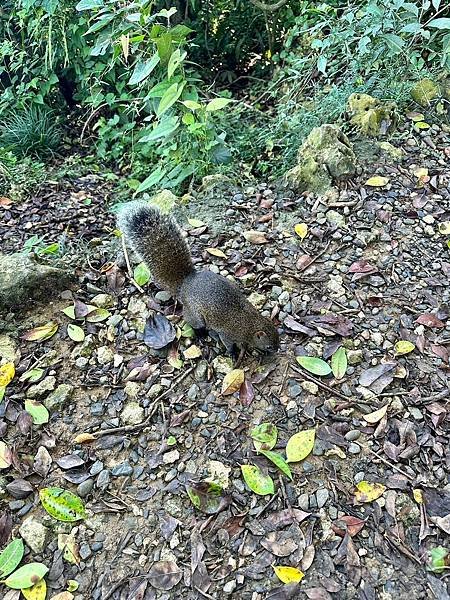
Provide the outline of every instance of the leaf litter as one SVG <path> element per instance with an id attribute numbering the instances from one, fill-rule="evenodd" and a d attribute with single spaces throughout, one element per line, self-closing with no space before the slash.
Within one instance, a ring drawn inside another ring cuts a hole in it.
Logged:
<path id="1" fill-rule="evenodd" d="M 48 597 L 65 593 L 57 577 L 80 579 L 80 587 L 104 596 L 120 583 L 112 599 L 153 592 L 183 597 L 193 585 L 208 595 L 251 594 L 257 585 L 266 598 L 343 598 L 351 586 L 366 597 L 375 597 L 378 585 L 365 575 L 373 567 L 398 596 L 404 589 L 420 598 L 448 594 L 446 569 L 450 508 L 444 482 L 448 472 L 448 312 L 446 294 L 449 265 L 445 228 L 449 217 L 440 211 L 448 202 L 448 177 L 438 160 L 450 143 L 438 132 L 434 151 L 418 136 L 421 159 L 405 144 L 406 168 L 374 164 L 358 180 L 359 187 L 339 190 L 340 200 L 354 203 L 345 214 L 347 232 L 330 232 L 318 221 L 312 198 L 298 203 L 273 189 L 242 193 L 242 207 L 251 206 L 255 216 L 248 241 L 227 229 L 217 236 L 211 227 L 190 235 L 194 256 L 244 281 L 257 275 L 248 288 L 261 294 L 282 332 L 283 349 L 272 363 L 257 365 L 245 359 L 239 374 L 222 393 L 222 382 L 233 367 L 212 339 L 187 337 L 178 307 L 147 281 L 146 296 L 140 297 L 125 277 L 125 269 L 100 247 L 95 252 L 95 272 L 85 268 L 76 295 L 67 293 L 51 307 L 39 309 L 20 327 L 19 353 L 6 359 L 0 336 L 0 366 L 13 362 L 15 373 L 3 390 L 1 465 L 9 506 L 0 521 L 3 548 L 11 541 L 12 524 L 20 526 L 45 485 L 55 485 L 79 496 L 88 515 L 104 519 L 85 534 L 80 521 L 69 522 L 71 555 L 81 554 L 76 573 L 67 553 L 49 545 L 50 533 L 41 552 L 44 565 L 52 570 Z M 240 466 L 251 466 L 273 481 L 273 492 L 262 496 L 247 488 Z M 325 375 L 298 368 L 295 357 L 321 359 L 332 371 Z M 315 439 L 291 460 L 292 436 L 315 429 Z M 42 404 L 48 412 L 48 423 L 37 424 L 25 410 L 25 401 Z M 102 227 L 111 221 L 90 178 L 77 184 L 88 188 L 97 205 Z M 280 583 L 271 566 L 304 572 L 301 582 Z M 277 435 L 261 441 L 250 433 L 263 422 L 276 427 Z M 85 211 L 75 226 L 104 236 Z M 86 339 L 76 342 L 65 334 L 70 321 L 83 331 Z M 389 185 L 363 185 L 376 172 L 389 179 Z M 292 219 L 286 238 L 277 221 L 291 211 Z M 226 480 L 208 468 L 210 460 L 225 466 Z M 250 231 L 243 210 L 234 211 L 242 231 Z M 174 367 L 164 353 L 173 347 L 182 365 Z M 22 216 L 13 203 L 4 208 L 20 225 Z M 185 486 L 191 486 L 205 512 L 193 505 Z M 307 233 L 301 241 L 294 225 L 308 223 Z M 147 428 L 133 428 L 141 422 L 151 415 Z M 36 518 L 42 521 L 44 508 L 37 506 Z M 26 564 L 32 564 L 36 553 L 31 549 Z M 165 443 L 172 436 L 177 444 L 170 446 Z M 149 457 L 158 458 L 151 470 Z M 69 206 L 71 195 L 62 189 Z M 319 257 L 329 241 L 330 249 Z"/>

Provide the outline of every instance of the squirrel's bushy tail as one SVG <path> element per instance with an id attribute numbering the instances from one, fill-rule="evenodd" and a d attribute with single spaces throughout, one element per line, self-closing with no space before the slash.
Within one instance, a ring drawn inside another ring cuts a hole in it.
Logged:
<path id="1" fill-rule="evenodd" d="M 125 237 L 125 241 L 130 245 L 142 261 L 146 263 L 155 281 L 158 285 L 176 296 L 180 286 L 185 278 L 194 271 L 192 260 L 188 246 L 175 220 L 170 216 L 162 213 L 155 207 L 140 201 L 135 201 L 127 204 L 119 213 L 117 222 L 119 228 Z"/>

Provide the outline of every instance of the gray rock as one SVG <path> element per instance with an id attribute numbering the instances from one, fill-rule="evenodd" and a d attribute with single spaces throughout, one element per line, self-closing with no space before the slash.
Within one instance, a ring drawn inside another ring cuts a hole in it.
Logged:
<path id="1" fill-rule="evenodd" d="M 28 546 L 37 554 L 41 554 L 44 550 L 46 546 L 47 537 L 49 530 L 39 521 L 32 516 L 31 516 L 22 523 L 19 529 L 19 533 Z"/>
<path id="2" fill-rule="evenodd" d="M 130 425 L 135 425 L 141 423 L 144 419 L 144 409 L 136 402 L 130 402 L 125 405 L 121 415 L 123 422 Z"/>
<path id="3" fill-rule="evenodd" d="M 326 488 L 322 488 L 316 491 L 316 496 L 317 506 L 319 509 L 323 507 L 327 501 L 329 497 L 329 492 Z"/>
<path id="4" fill-rule="evenodd" d="M 63 270 L 37 263 L 29 257 L 21 254 L 4 255 L 0 253 L 0 310 L 9 309 L 26 309 L 32 300 L 43 300 L 49 296 L 54 296 L 60 290 L 68 286 L 71 279 L 70 275 Z"/>
<path id="5" fill-rule="evenodd" d="M 91 492 L 93 488 L 94 484 L 93 480 L 89 478 L 77 486 L 77 492 L 80 497 L 84 498 L 88 496 Z"/>
<path id="6" fill-rule="evenodd" d="M 27 392 L 27 397 L 31 399 L 38 398 L 45 394 L 46 392 L 55 390 L 56 378 L 53 376 L 48 376 L 38 383 L 31 386 L 30 387 Z"/>
<path id="7" fill-rule="evenodd" d="M 105 469 L 99 473 L 99 474 L 96 481 L 96 485 L 99 489 L 103 489 L 107 488 L 110 482 L 110 474 L 109 470 Z"/>
<path id="8" fill-rule="evenodd" d="M 70 398 L 74 389 L 72 385 L 66 384 L 61 384 L 43 400 L 43 403 L 49 411 L 61 410 L 63 408 Z"/>
<path id="9" fill-rule="evenodd" d="M 82 560 L 86 560 L 92 553 L 91 549 L 88 544 L 84 543 L 82 544 L 81 544 L 79 552 L 82 559 Z"/>
<path id="10" fill-rule="evenodd" d="M 129 461 L 125 461 L 122 463 L 118 464 L 114 466 L 111 470 L 112 475 L 117 477 L 122 476 L 128 476 L 132 474 L 133 472 L 133 467 L 127 462 Z"/>

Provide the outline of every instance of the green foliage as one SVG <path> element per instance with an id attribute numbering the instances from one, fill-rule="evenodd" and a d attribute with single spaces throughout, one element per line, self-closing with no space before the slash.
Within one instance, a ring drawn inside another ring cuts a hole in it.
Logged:
<path id="1" fill-rule="evenodd" d="M 42 163 L 28 157 L 19 158 L 13 154 L 13 152 L 0 147 L 0 196 L 5 196 L 17 201 L 24 199 L 32 190 L 35 194 L 40 185 L 45 181 L 46 175 L 45 167 Z"/>
<path id="2" fill-rule="evenodd" d="M 405 67 L 416 70 L 435 67 L 450 68 L 450 18 L 437 18 L 449 10 L 444 7 L 444 0 L 422 1 L 393 0 L 389 2 L 381 0 L 367 0 L 362 3 L 355 3 L 348 6 L 334 7 L 324 3 L 316 7 L 312 3 L 306 12 L 298 16 L 287 37 L 285 46 L 279 57 L 288 71 L 303 72 L 314 63 L 318 72 L 327 78 L 339 76 L 348 71 L 360 74 L 365 77 L 389 67 L 399 66 L 404 71 Z M 292 50 L 300 45 L 301 53 Z"/>
<path id="3" fill-rule="evenodd" d="M 31 105 L 16 113 L 12 112 L 6 115 L 4 119 L 0 124 L 0 144 L 8 150 L 20 155 L 46 155 L 59 146 L 61 139 L 61 130 L 59 124 L 53 111 L 38 105 Z"/>

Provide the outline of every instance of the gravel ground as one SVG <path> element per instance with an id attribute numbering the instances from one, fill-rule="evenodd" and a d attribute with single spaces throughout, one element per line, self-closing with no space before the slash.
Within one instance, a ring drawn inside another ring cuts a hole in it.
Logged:
<path id="1" fill-rule="evenodd" d="M 1 357 L 13 356 L 17 369 L 1 409 L 0 433 L 13 454 L 12 466 L 0 475 L 0 504 L 5 516 L 1 522 L 2 543 L 21 534 L 27 545 L 26 561 L 44 562 L 50 569 L 46 582 L 53 594 L 64 591 L 70 578 L 78 582 L 75 600 L 199 598 L 282 599 L 450 598 L 450 579 L 427 568 L 430 551 L 439 546 L 447 547 L 450 530 L 449 375 L 450 320 L 449 313 L 450 236 L 439 233 L 440 224 L 450 221 L 450 135 L 437 128 L 426 135 L 410 134 L 400 141 L 405 156 L 398 165 L 382 158 L 363 168 L 355 180 L 326 197 L 299 196 L 263 182 L 241 189 L 221 187 L 219 209 L 227 206 L 223 232 L 207 226 L 214 221 L 214 193 L 200 194 L 189 215 L 205 223 L 185 226 L 197 264 L 237 279 L 255 304 L 281 327 L 281 350 L 273 358 L 245 357 L 245 382 L 236 393 L 222 394 L 223 379 L 233 366 L 215 339 L 194 340 L 182 326 L 180 306 L 150 283 L 142 294 L 134 285 L 112 241 L 113 220 L 107 209 L 108 185 L 95 175 L 53 186 L 21 206 L 4 206 L 0 231 L 7 251 L 19 249 L 27 237 L 65 231 L 71 248 L 84 238 L 90 260 L 70 265 L 78 271 L 79 285 L 22 315 L 5 315 L 0 343 Z M 291 464 L 292 482 L 254 448 L 250 430 L 265 421 L 278 428 L 277 452 L 283 453 L 292 434 L 315 428 L 314 450 L 303 460 Z M 77 493 L 86 504 L 88 518 L 75 524 L 56 521 L 41 508 L 37 491 L 45 486 L 59 486 Z M 341 347 L 345 348 L 349 366 L 341 378 L 315 376 L 301 367 L 295 357 L 306 355 L 328 360 Z M 71 319 L 61 311 L 74 303 L 78 315 L 88 303 L 111 313 L 101 322 L 76 321 L 86 334 L 83 342 L 73 341 L 66 332 Z M 263 496 L 251 492 L 242 478 L 241 464 L 255 464 L 274 478 L 275 494 Z M 34 426 L 24 417 L 24 399 L 41 401 L 51 413 L 48 424 Z M 57 333 L 45 341 L 27 342 L 15 334 L 51 321 L 59 324 Z M 301 584 L 281 584 L 271 566 L 293 566 L 305 573 Z M 383 493 L 371 501 L 358 498 L 356 485 L 364 481 L 381 484 Z M 63 534 L 72 535 L 75 558 L 70 562 L 63 557 Z M 222 490 L 215 500 L 203 481 L 220 477 Z M 162 349 L 153 349 L 151 339 L 167 335 L 174 341 Z M 383 188 L 364 185 L 375 174 L 389 178 Z M 19 380 L 25 372 L 43 369 L 34 383 Z M 202 511 L 193 506 L 186 489 L 200 493 Z M 415 345 L 408 355 L 395 351 L 399 340 Z M 306 223 L 309 231 L 303 241 L 293 230 L 296 224 Z M 155 330 L 155 310 L 164 331 Z M 206 249 L 220 248 L 225 258 Z"/>

